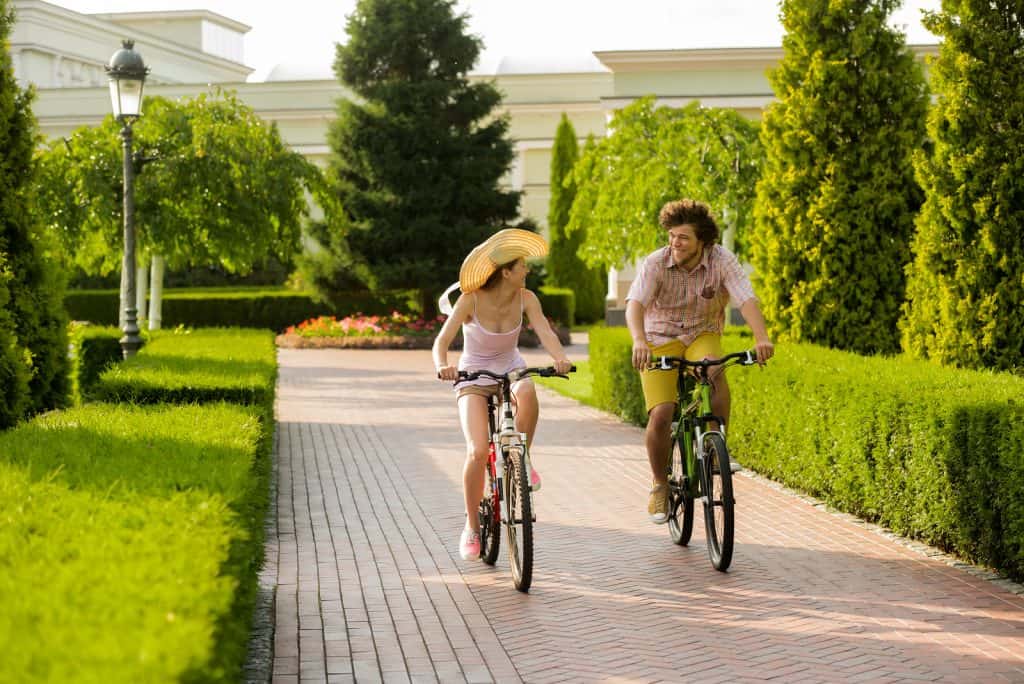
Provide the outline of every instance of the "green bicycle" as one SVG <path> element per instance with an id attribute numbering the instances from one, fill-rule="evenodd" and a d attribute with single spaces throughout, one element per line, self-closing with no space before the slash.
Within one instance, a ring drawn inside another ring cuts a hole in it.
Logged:
<path id="1" fill-rule="evenodd" d="M 729 455 L 726 443 L 724 419 L 712 414 L 710 369 L 719 365 L 724 369 L 733 365 L 751 366 L 757 363 L 755 351 L 730 353 L 719 359 L 692 361 L 679 357 L 661 356 L 652 360 L 649 368 L 660 370 L 679 370 L 677 389 L 680 411 L 679 420 L 672 423 L 672 441 L 679 458 L 672 458 L 669 479 L 669 512 L 668 525 L 672 541 L 686 547 L 692 534 L 695 501 L 699 498 L 703 506 L 708 552 L 713 566 L 720 571 L 726 571 L 731 563 L 734 544 L 734 500 Z M 718 422 L 719 430 L 708 430 L 708 422 Z"/>

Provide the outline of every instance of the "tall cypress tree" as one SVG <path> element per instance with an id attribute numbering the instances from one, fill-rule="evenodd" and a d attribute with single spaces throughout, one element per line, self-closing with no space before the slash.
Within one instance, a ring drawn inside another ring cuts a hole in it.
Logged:
<path id="1" fill-rule="evenodd" d="M 926 16 L 925 25 L 943 40 L 930 77 L 937 100 L 928 118 L 928 134 L 934 145 L 930 153 L 917 156 L 916 171 L 926 194 L 913 245 L 915 258 L 909 272 L 902 343 L 908 353 L 960 366 L 1012 369 L 1024 367 L 1024 11 L 1020 1 L 943 0 L 941 12 Z"/>
<path id="2" fill-rule="evenodd" d="M 327 246 L 372 289 L 419 288 L 427 312 L 443 287 L 456 279 L 462 258 L 476 245 L 518 215 L 519 193 L 501 189 L 499 182 L 513 161 L 514 149 L 507 135 L 508 117 L 494 115 L 501 96 L 491 82 L 469 82 L 467 75 L 481 53 L 481 40 L 467 34 L 466 15 L 455 15 L 455 0 L 360 0 L 347 22 L 348 44 L 338 46 L 334 67 L 339 80 L 359 97 L 342 101 L 329 133 L 330 147 L 329 178 L 334 196 L 331 202 L 342 214 L 331 217 L 333 231 L 346 231 L 344 243 L 332 239 Z"/>
<path id="3" fill-rule="evenodd" d="M 898 0 L 783 0 L 782 9 L 784 59 L 770 77 L 778 100 L 765 113 L 761 133 L 766 156 L 765 171 L 757 186 L 756 227 L 751 239 L 752 257 L 760 281 L 758 290 L 767 318 L 784 337 L 865 353 L 898 351 L 899 344 L 897 325 L 905 288 L 904 268 L 910 259 L 909 243 L 922 194 L 914 179 L 911 155 L 923 145 L 927 95 L 922 71 L 905 44 L 903 35 L 886 24 Z"/>
<path id="4" fill-rule="evenodd" d="M 550 168 L 550 193 L 548 224 L 550 243 L 550 252 L 547 260 L 548 284 L 574 290 L 576 298 L 575 305 L 576 319 L 581 322 L 592 322 L 603 318 L 605 306 L 606 275 L 603 269 L 587 267 L 579 258 L 578 251 L 586 236 L 585 227 L 567 234 L 566 229 L 576 191 L 572 170 L 579 156 L 579 148 L 575 130 L 564 112 L 555 135 Z"/>
<path id="5" fill-rule="evenodd" d="M 13 333 L 0 331 L 0 379 L 4 384 L 5 399 L 0 425 L 8 427 L 23 416 L 22 410 L 36 412 L 64 405 L 68 396 L 67 321 L 58 274 L 45 261 L 46 251 L 53 248 L 41 229 L 33 202 L 34 151 L 36 140 L 35 120 L 31 111 L 32 91 L 22 90 L 16 82 L 8 49 L 8 41 L 14 18 L 6 0 L 0 0 L 0 154 L 0 288 L 7 292 L 0 292 L 0 328 L 13 327 Z M 17 397 L 27 380 L 28 395 L 22 400 Z"/>

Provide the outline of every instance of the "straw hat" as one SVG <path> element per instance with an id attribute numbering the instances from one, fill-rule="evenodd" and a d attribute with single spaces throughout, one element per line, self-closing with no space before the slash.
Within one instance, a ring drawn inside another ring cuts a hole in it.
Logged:
<path id="1" fill-rule="evenodd" d="M 473 249 L 463 262 L 459 275 L 459 289 L 464 293 L 472 292 L 483 286 L 497 267 L 523 257 L 541 257 L 548 253 L 548 245 L 542 236 L 527 230 L 510 228 L 499 231 Z"/>

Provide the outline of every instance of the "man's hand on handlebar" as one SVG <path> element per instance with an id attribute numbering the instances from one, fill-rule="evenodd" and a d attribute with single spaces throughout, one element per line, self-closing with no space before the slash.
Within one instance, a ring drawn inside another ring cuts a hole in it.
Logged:
<path id="1" fill-rule="evenodd" d="M 645 369 L 651 361 L 651 353 L 650 348 L 645 341 L 634 341 L 632 349 L 632 364 L 635 369 L 640 371 Z"/>
<path id="2" fill-rule="evenodd" d="M 762 366 L 774 355 L 774 345 L 770 340 L 766 339 L 765 340 L 755 341 L 755 350 L 758 364 Z"/>

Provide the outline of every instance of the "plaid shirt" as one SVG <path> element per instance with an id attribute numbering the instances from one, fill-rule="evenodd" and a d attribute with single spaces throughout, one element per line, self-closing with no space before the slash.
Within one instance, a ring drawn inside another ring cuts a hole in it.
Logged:
<path id="1" fill-rule="evenodd" d="M 725 310 L 730 299 L 740 306 L 755 296 L 749 279 L 734 254 L 720 245 L 716 244 L 705 250 L 699 264 L 690 272 L 673 263 L 670 247 L 666 246 L 650 254 L 641 262 L 638 273 L 625 299 L 639 302 L 644 308 L 644 327 L 648 343 L 655 346 L 677 339 L 689 346 L 700 333 L 721 334 L 724 328 Z"/>

